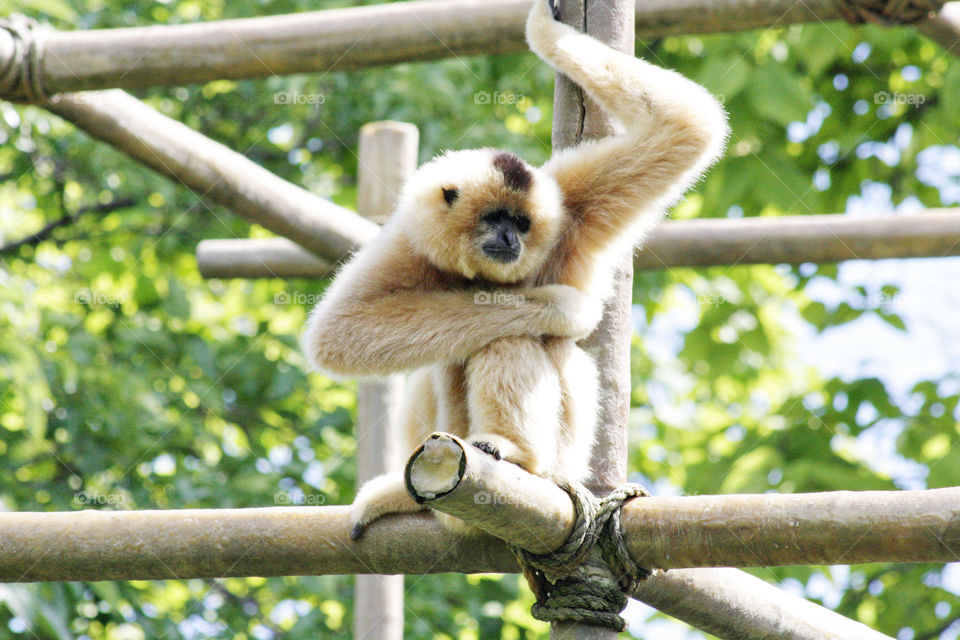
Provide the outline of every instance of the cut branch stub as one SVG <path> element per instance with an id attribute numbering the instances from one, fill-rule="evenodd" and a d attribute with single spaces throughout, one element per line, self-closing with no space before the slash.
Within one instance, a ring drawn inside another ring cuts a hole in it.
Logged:
<path id="1" fill-rule="evenodd" d="M 415 500 L 443 513 L 450 515 L 516 546 L 538 554 L 554 551 L 568 539 L 574 522 L 574 507 L 567 493 L 551 481 L 528 473 L 517 466 L 494 457 L 450 434 L 434 432 L 412 454 L 406 466 L 405 479 L 407 490 Z"/>

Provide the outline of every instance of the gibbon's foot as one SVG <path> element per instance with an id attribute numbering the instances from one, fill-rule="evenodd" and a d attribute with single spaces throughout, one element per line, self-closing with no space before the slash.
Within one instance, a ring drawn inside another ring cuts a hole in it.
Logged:
<path id="1" fill-rule="evenodd" d="M 351 529 L 349 534 L 351 540 L 356 540 L 361 537 L 369 525 L 383 516 L 392 513 L 411 513 L 424 510 L 425 507 L 415 502 L 409 495 L 406 490 L 402 473 L 394 473 L 379 476 L 372 479 L 362 486 L 352 505 L 350 516 Z"/>
<path id="2" fill-rule="evenodd" d="M 491 455 L 498 460 L 502 459 L 500 451 L 495 445 L 490 442 L 484 441 L 473 441 L 471 444 L 475 447 Z"/>
<path id="3" fill-rule="evenodd" d="M 560 0 L 548 0 L 548 4 L 552 15 L 555 21 L 561 21 L 561 17 L 559 3 Z"/>
<path id="4" fill-rule="evenodd" d="M 519 447 L 517 443 L 510 439 L 495 433 L 482 432 L 469 435 L 469 440 L 472 445 L 497 459 L 512 463 L 531 473 L 540 474 L 538 457 L 532 452 Z"/>

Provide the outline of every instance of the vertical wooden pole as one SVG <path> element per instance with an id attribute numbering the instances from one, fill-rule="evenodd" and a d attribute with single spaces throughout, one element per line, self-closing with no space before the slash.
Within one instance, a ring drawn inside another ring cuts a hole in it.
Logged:
<path id="1" fill-rule="evenodd" d="M 377 222 L 384 222 L 395 206 L 402 183 L 416 170 L 419 130 L 412 124 L 386 121 L 366 124 L 361 130 L 359 144 L 358 191 L 357 209 L 360 214 Z M 381 380 L 369 380 L 358 383 L 356 432 L 358 452 L 358 483 L 389 471 L 398 471 L 400 464 L 396 422 L 403 388 L 403 379 L 398 375 Z M 366 640 L 403 640 L 404 579 L 402 575 L 357 575 L 355 582 L 354 615 L 354 638 Z"/>
<path id="2" fill-rule="evenodd" d="M 593 477 L 589 487 L 596 495 L 604 494 L 626 480 L 627 458 L 627 433 L 631 389 L 630 378 L 630 353 L 632 289 L 632 270 L 631 253 L 626 253 L 620 262 L 615 274 L 614 292 L 605 307 L 603 319 L 597 329 L 583 344 L 597 362 L 600 376 L 600 412 L 597 431 L 598 435 L 591 462 Z M 576 85 L 561 74 L 557 74 L 555 85 L 553 133 L 553 145 L 555 150 L 577 144 L 583 140 L 611 135 L 617 125 Z M 634 49 L 633 0 L 561 0 L 560 5 L 563 22 L 591 35 L 619 50 L 632 53 Z M 553 623 L 550 635 L 552 640 L 613 640 L 618 634 L 608 629 L 577 623 Z"/>

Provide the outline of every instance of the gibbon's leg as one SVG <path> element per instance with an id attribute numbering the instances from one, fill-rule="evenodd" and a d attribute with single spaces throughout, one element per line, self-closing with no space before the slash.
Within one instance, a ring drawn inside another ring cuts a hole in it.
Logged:
<path id="1" fill-rule="evenodd" d="M 424 506 L 418 504 L 407 494 L 403 473 L 398 472 L 380 475 L 370 480 L 363 485 L 357 495 L 351 508 L 350 519 L 352 526 L 350 536 L 354 540 L 360 537 L 368 525 L 383 516 L 394 513 L 409 513 L 424 510 Z"/>
<path id="2" fill-rule="evenodd" d="M 470 417 L 469 441 L 488 453 L 518 465 L 531 473 L 546 475 L 555 468 L 561 404 L 562 400 L 558 370 L 547 354 L 539 338 L 505 338 L 492 342 L 471 357 L 466 368 L 467 403 Z"/>
<path id="3" fill-rule="evenodd" d="M 409 455 L 414 447 L 439 428 L 443 393 L 436 387 L 435 367 L 426 367 L 413 372 L 407 379 L 404 397 L 398 420 L 401 438 L 400 444 L 403 455 Z"/>
<path id="4" fill-rule="evenodd" d="M 466 439 L 469 431 L 469 418 L 466 395 L 466 372 L 465 363 L 461 362 L 436 365 L 431 368 L 433 387 L 436 391 L 437 409 L 433 431 L 445 432 Z M 430 432 L 421 435 L 419 439 L 411 443 L 411 448 L 419 443 L 428 436 Z"/>
<path id="5" fill-rule="evenodd" d="M 375 477 L 363 484 L 354 500 L 350 513 L 352 539 L 357 539 L 369 524 L 387 514 L 416 512 L 426 509 L 411 498 L 406 490 L 402 472 L 394 472 Z M 401 439 L 401 449 L 406 456 L 428 435 L 437 429 L 438 400 L 434 385 L 432 368 L 423 368 L 412 373 L 407 381 L 404 399 L 399 418 L 399 435 Z"/>
<path id="6" fill-rule="evenodd" d="M 591 357 L 570 339 L 548 338 L 543 342 L 546 352 L 559 374 L 562 397 L 561 418 L 558 439 L 558 453 L 555 467 L 550 474 L 551 479 L 574 483 L 585 481 L 590 473 L 590 461 L 595 439 L 598 416 L 598 399 L 599 389 L 597 369 Z"/>
<path id="7" fill-rule="evenodd" d="M 628 237 L 634 241 L 660 220 L 663 211 L 719 156 L 728 132 L 725 112 L 706 89 L 674 72 L 618 51 L 554 19 L 549 0 L 536 0 L 527 21 L 526 34 L 530 48 L 546 62 L 578 84 L 626 129 L 622 134 L 583 143 L 555 154 L 542 168 L 558 180 L 568 212 L 581 222 L 567 246 L 589 257 L 629 229 Z M 577 286 L 575 279 L 562 278 L 558 281 Z"/>

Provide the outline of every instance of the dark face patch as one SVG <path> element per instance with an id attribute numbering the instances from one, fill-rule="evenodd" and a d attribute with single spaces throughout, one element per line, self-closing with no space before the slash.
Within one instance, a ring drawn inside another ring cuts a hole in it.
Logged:
<path id="1" fill-rule="evenodd" d="M 493 159 L 493 165 L 503 176 L 506 187 L 512 190 L 520 192 L 526 192 L 530 189 L 533 178 L 532 173 L 527 169 L 522 160 L 510 152 L 502 151 L 496 154 Z"/>
<path id="2" fill-rule="evenodd" d="M 459 190 L 454 187 L 452 188 L 442 188 L 442 193 L 444 199 L 448 205 L 452 205 L 455 200 L 459 197 Z"/>

